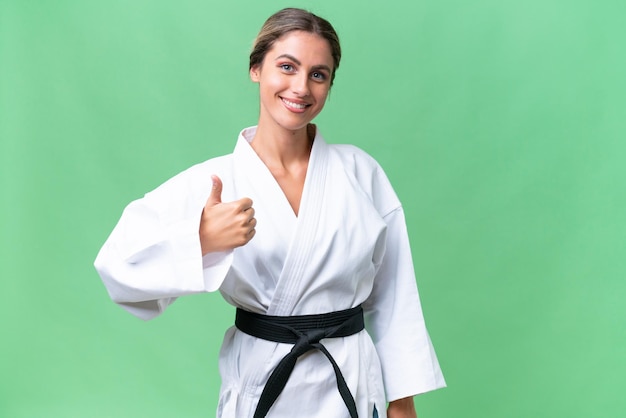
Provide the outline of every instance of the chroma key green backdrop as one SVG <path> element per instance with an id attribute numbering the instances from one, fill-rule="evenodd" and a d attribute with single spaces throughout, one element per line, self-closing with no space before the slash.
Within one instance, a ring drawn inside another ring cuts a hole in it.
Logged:
<path id="1" fill-rule="evenodd" d="M 317 121 L 329 143 L 354 143 L 371 153 L 385 168 L 405 206 L 424 311 L 449 387 L 415 398 L 420 418 L 622 417 L 626 410 L 626 101 L 626 2 L 618 0 L 339 1 L 335 0 L 238 2 L 185 0 L 67 0 L 45 1 L 0 0 L 0 377 L 0 418 L 214 417 L 219 385 L 217 354 L 224 330 L 232 324 L 234 311 L 213 293 L 179 299 L 163 316 L 145 323 L 112 304 L 91 263 L 127 203 L 194 163 L 232 151 L 239 129 L 255 124 L 258 112 L 257 87 L 247 79 L 247 58 L 252 40 L 267 16 L 285 6 L 305 7 L 331 20 L 343 40 L 344 55 L 330 99 Z"/>

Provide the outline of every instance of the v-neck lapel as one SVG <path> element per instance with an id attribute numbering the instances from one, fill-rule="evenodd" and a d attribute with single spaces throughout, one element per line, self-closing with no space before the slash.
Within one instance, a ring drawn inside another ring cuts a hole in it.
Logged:
<path id="1" fill-rule="evenodd" d="M 307 265 L 307 256 L 313 250 L 318 223 L 324 201 L 324 189 L 328 168 L 328 146 L 320 135 L 316 132 L 309 161 L 295 229 L 282 271 L 277 284 L 273 299 L 268 309 L 268 315 L 288 315 L 292 312 L 299 297 L 299 290 Z M 282 195 L 293 216 L 295 216 L 284 194 Z M 275 185 L 282 192 L 278 183 L 274 180 Z"/>
<path id="2" fill-rule="evenodd" d="M 303 189 L 298 217 L 294 212 L 279 184 L 248 142 L 254 135 L 254 128 L 249 128 L 241 133 L 234 152 L 234 198 L 250 197 L 253 201 L 253 206 L 257 220 L 257 233 L 251 242 L 244 247 L 244 251 L 254 250 L 263 253 L 267 253 L 261 263 L 280 263 L 280 274 L 273 276 L 275 289 L 267 311 L 269 315 L 290 315 L 299 299 L 309 257 L 315 245 L 318 223 L 324 203 L 324 192 L 328 169 L 328 146 L 320 134 L 316 133 L 311 152 Z M 268 267 L 267 271 L 279 271 Z"/>

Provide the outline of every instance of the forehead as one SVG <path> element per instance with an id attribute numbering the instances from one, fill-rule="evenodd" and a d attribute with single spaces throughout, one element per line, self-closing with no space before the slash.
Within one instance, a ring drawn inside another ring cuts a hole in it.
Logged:
<path id="1" fill-rule="evenodd" d="M 330 45 L 328 41 L 319 35 L 312 33 L 301 31 L 292 31 L 285 34 L 276 40 L 268 52 L 268 57 L 273 60 L 284 54 L 290 55 L 300 60 L 303 64 L 318 65 L 326 65 L 332 68 L 334 60 L 333 59 Z"/>

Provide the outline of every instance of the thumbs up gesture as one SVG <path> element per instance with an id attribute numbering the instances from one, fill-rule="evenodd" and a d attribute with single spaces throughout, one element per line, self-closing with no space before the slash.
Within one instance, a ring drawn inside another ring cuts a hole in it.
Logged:
<path id="1" fill-rule="evenodd" d="M 222 180 L 217 176 L 213 174 L 212 179 L 213 184 L 211 193 L 202 212 L 199 231 L 202 253 L 204 255 L 210 252 L 225 251 L 244 245 L 250 241 L 255 233 L 256 220 L 254 216 L 255 211 L 252 207 L 252 199 L 244 198 L 236 201 L 223 203 L 221 199 L 222 187 Z"/>

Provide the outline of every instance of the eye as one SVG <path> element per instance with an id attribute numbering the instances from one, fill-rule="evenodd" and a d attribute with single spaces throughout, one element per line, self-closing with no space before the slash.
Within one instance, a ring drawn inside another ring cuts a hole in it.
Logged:
<path id="1" fill-rule="evenodd" d="M 294 67 L 290 64 L 280 64 L 280 68 L 285 71 L 290 72 L 294 71 Z"/>
<path id="2" fill-rule="evenodd" d="M 319 72 L 316 71 L 311 74 L 311 76 L 314 80 L 319 81 L 323 81 L 327 78 L 325 73 Z"/>

